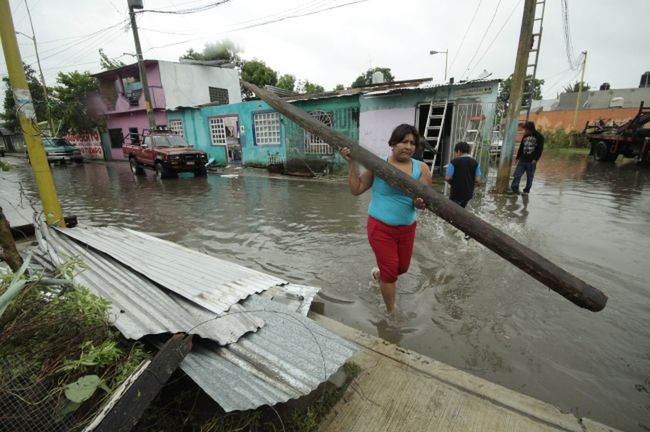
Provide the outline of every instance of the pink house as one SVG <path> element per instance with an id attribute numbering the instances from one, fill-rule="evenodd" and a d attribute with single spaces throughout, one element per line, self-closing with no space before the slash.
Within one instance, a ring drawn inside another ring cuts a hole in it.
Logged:
<path id="1" fill-rule="evenodd" d="M 225 104 L 241 102 L 241 97 L 238 73 L 234 68 L 211 66 L 189 62 L 183 63 L 154 60 L 144 60 L 150 93 L 150 99 L 157 126 L 166 126 L 172 129 L 180 127 L 179 133 L 183 133 L 182 126 L 173 121 L 169 122 L 168 113 L 182 107 L 198 106 L 202 104 L 219 102 Z M 97 79 L 100 92 L 90 103 L 100 113 L 105 116 L 111 144 L 112 159 L 123 159 L 121 147 L 125 140 L 133 142 L 139 140 L 142 133 L 149 128 L 145 107 L 144 95 L 137 63 L 125 66 L 92 75 Z"/>

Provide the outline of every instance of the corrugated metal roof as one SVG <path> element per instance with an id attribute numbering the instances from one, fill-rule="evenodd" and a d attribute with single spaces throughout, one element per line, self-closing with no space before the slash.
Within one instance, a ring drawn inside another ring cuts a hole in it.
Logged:
<path id="1" fill-rule="evenodd" d="M 260 292 L 274 286 L 288 283 L 282 279 L 198 252 L 146 234 L 126 229 L 114 228 L 79 227 L 59 231 L 62 233 L 107 254 L 156 283 L 217 314 L 227 311 L 230 307 L 251 294 Z"/>
<path id="2" fill-rule="evenodd" d="M 283 306 L 255 295 L 243 302 L 244 307 L 259 314 L 267 324 L 257 332 L 245 335 L 236 343 L 221 348 L 215 344 L 199 341 L 181 364 L 181 368 L 209 395 L 226 411 L 253 409 L 262 405 L 272 405 L 309 394 L 341 367 L 344 362 L 359 348 L 298 313 L 288 311 Z"/>
<path id="3" fill-rule="evenodd" d="M 365 93 L 364 96 L 369 96 L 387 94 L 398 92 L 405 90 L 427 90 L 436 88 L 449 87 L 458 88 L 467 87 L 471 87 L 477 84 L 490 84 L 499 83 L 501 79 L 494 79 L 490 80 L 484 79 L 482 80 L 478 79 L 475 80 L 450 84 L 451 83 L 443 83 L 430 81 L 417 85 L 413 86 L 389 89 L 386 89 Z"/>
<path id="4" fill-rule="evenodd" d="M 236 342 L 223 347 L 206 339 L 196 341 L 192 350 L 181 364 L 181 368 L 208 394 L 227 411 L 251 409 L 264 405 L 272 405 L 309 394 L 341 367 L 346 360 L 356 351 L 357 347 L 304 316 L 317 288 L 290 284 L 282 287 L 274 287 L 264 294 L 275 301 L 253 294 L 241 303 L 232 306 L 223 316 L 238 319 L 243 315 L 254 315 L 256 319 L 266 324 L 256 332 L 246 333 Z M 123 333 L 144 334 L 148 326 L 174 327 L 186 325 L 187 317 L 179 318 L 184 313 L 200 313 L 201 307 L 195 306 L 193 311 L 188 309 L 189 302 L 184 298 L 165 292 L 145 278 L 118 264 L 111 258 L 91 250 L 54 231 L 49 237 L 45 228 L 45 241 L 39 241 L 55 262 L 65 255 L 81 254 L 88 260 L 89 270 L 80 274 L 79 281 L 98 294 L 115 302 L 121 316 L 114 323 Z M 70 237 L 86 237 L 112 250 L 116 245 L 104 238 L 101 242 L 88 233 L 96 230 L 86 230 L 84 234 Z M 115 232 L 122 241 L 123 230 L 101 229 L 102 236 Z M 123 243 L 122 248 L 127 250 L 126 256 L 131 256 L 132 243 Z M 186 249 L 165 241 L 167 249 Z M 66 234 L 81 230 L 75 228 L 64 230 Z M 196 263 L 191 271 L 201 271 Z M 134 250 L 140 250 L 142 244 L 136 244 Z M 172 251 L 172 256 L 176 256 L 179 251 Z M 128 232 L 129 236 L 135 235 L 140 233 Z M 195 263 L 204 262 L 196 258 Z"/>
<path id="5" fill-rule="evenodd" d="M 131 271 L 114 260 L 80 245 L 73 240 L 41 224 L 37 233 L 40 248 L 55 266 L 61 264 L 67 257 L 76 255 L 82 257 L 87 268 L 74 277 L 75 282 L 81 284 L 112 303 L 111 320 L 126 338 L 139 339 L 146 335 L 152 334 L 185 332 L 214 340 L 223 345 L 237 341 L 243 334 L 256 330 L 264 325 L 264 321 L 257 315 L 249 313 L 239 304 L 232 305 L 228 315 L 218 315 L 200 307 L 171 292 L 163 290 L 144 277 Z"/>

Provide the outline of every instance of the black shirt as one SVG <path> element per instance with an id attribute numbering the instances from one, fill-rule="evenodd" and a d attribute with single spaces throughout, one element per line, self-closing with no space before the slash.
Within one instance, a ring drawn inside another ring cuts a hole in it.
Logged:
<path id="1" fill-rule="evenodd" d="M 453 159 L 449 162 L 454 165 L 454 172 L 450 183 L 451 187 L 450 195 L 450 199 L 453 200 L 465 201 L 471 199 L 473 195 L 475 184 L 475 175 L 478 162 L 470 156 L 462 156 Z"/>

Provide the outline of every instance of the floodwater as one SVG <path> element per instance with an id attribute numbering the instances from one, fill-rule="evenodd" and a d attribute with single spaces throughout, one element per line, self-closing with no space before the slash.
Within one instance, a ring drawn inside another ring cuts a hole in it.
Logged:
<path id="1" fill-rule="evenodd" d="M 650 431 L 650 258 L 650 168 L 630 161 L 607 164 L 593 162 L 584 155 L 546 152 L 539 166 L 530 197 L 493 194 L 493 176 L 469 205 L 469 210 L 610 296 L 605 310 L 595 313 L 579 308 L 474 241 L 465 242 L 461 233 L 431 213 L 420 213 L 411 271 L 398 281 L 398 317 L 387 321 L 378 287 L 369 281 L 374 259 L 366 240 L 365 223 L 369 193 L 357 198 L 350 195 L 344 178 L 306 179 L 269 176 L 258 170 L 229 170 L 229 176 L 210 174 L 206 180 L 189 176 L 160 182 L 148 171 L 146 178 L 134 178 L 125 163 L 88 163 L 81 166 L 53 166 L 53 174 L 65 215 L 77 215 L 81 224 L 121 226 L 140 230 L 298 283 L 321 287 L 325 314 L 344 323 L 479 376 L 556 405 L 564 411 L 591 418 L 626 431 Z M 30 196 L 35 196 L 35 188 L 26 164 L 13 173 Z"/>

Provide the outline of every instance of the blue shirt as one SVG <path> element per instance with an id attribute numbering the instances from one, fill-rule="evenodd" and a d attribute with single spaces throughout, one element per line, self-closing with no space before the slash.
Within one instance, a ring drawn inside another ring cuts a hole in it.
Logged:
<path id="1" fill-rule="evenodd" d="M 413 199 L 396 189 L 380 178 L 375 176 L 373 180 L 372 191 L 372 196 L 368 210 L 368 214 L 386 224 L 391 225 L 411 225 L 416 219 L 416 214 Z M 419 161 L 411 159 L 412 165 L 412 178 L 419 180 L 421 173 L 421 167 Z"/>
<path id="2" fill-rule="evenodd" d="M 453 176 L 455 169 L 454 165 L 450 163 L 447 167 L 446 176 L 449 177 L 453 177 Z M 480 167 L 477 165 L 474 176 L 476 177 L 480 177 L 481 175 Z M 464 155 L 460 157 L 471 157 L 471 155 L 467 154 Z"/>

